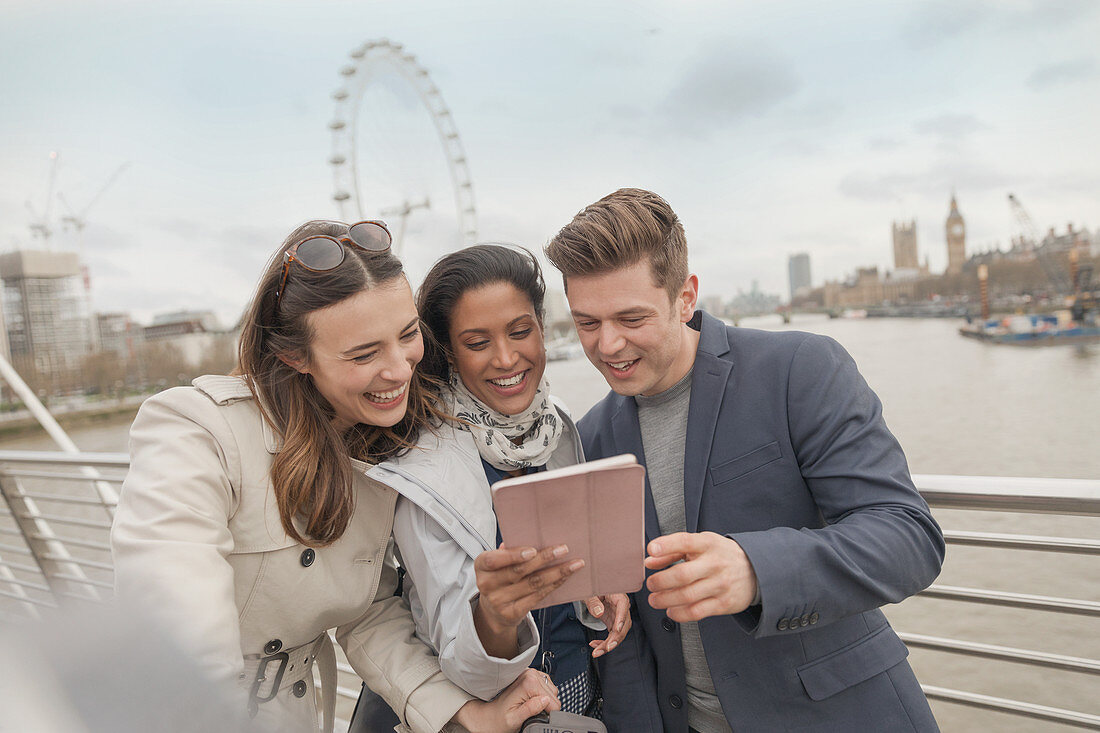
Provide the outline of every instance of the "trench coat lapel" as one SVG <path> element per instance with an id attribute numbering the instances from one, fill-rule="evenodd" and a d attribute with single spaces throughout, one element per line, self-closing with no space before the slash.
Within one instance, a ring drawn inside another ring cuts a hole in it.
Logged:
<path id="1" fill-rule="evenodd" d="M 636 404 L 633 398 L 616 395 L 618 405 L 611 423 L 611 437 L 615 454 L 631 453 L 644 468 L 646 464 Z M 647 471 L 645 478 L 644 506 L 645 525 L 646 544 L 661 535 Z"/>
<path id="2" fill-rule="evenodd" d="M 699 345 L 694 365 L 687 427 L 684 466 L 684 493 L 686 530 L 693 533 L 698 531 L 701 498 L 722 400 L 733 365 L 729 360 L 717 358 L 729 352 L 725 325 L 712 317 L 701 313 Z"/>

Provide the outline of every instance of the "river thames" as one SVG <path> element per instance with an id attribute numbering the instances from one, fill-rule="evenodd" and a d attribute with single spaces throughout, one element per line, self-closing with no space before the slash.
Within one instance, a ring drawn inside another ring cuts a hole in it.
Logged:
<path id="1" fill-rule="evenodd" d="M 864 377 L 883 401 L 885 420 L 903 445 L 913 473 L 1100 479 L 1100 429 L 1100 346 L 1023 348 L 980 343 L 957 336 L 957 319 L 828 319 L 823 316 L 796 316 L 788 326 L 775 316 L 743 319 L 741 327 L 806 330 L 834 337 L 852 353 Z M 898 630 L 1084 657 L 1100 658 L 1100 620 L 1055 613 L 1016 610 L 917 597 L 885 609 Z M 1030 670 L 1018 665 L 913 649 L 910 660 L 923 683 L 1099 714 L 1094 678 L 1075 673 Z M 1100 601 L 1100 579 L 1090 558 L 1023 551 L 998 551 L 952 546 L 938 583 Z M 1100 519 L 937 510 L 936 517 L 945 528 L 1072 537 L 1100 538 Z M 606 392 L 606 384 L 583 357 L 548 364 L 548 374 L 554 389 L 578 417 Z M 933 707 L 944 731 L 1062 731 L 1070 728 L 934 702 Z M 81 449 L 92 451 L 125 451 L 127 421 L 72 430 L 71 436 Z M 54 450 L 52 442 L 43 435 L 0 441 L 0 448 Z"/>

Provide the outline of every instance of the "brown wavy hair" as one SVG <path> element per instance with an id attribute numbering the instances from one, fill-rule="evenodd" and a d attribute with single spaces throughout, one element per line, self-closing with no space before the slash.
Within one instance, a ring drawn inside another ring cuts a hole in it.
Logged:
<path id="1" fill-rule="evenodd" d="M 414 444 L 422 428 L 439 422 L 438 389 L 416 369 L 410 382 L 407 412 L 398 424 L 385 428 L 359 423 L 342 435 L 333 427 L 334 409 L 316 388 L 311 377 L 282 362 L 281 355 L 309 363 L 313 336 L 307 316 L 363 291 L 379 287 L 404 277 L 402 264 L 391 252 L 371 253 L 347 246 L 345 260 L 334 270 L 315 273 L 293 264 L 280 302 L 275 302 L 285 250 L 311 236 L 326 235 L 338 238 L 347 236 L 348 225 L 333 221 L 311 221 L 295 228 L 269 260 L 242 322 L 237 373 L 246 377 L 264 418 L 282 437 L 282 447 L 273 460 L 271 478 L 284 531 L 297 542 L 312 546 L 325 546 L 337 540 L 345 531 L 354 510 L 353 469 L 350 458 L 375 463 L 405 452 Z M 294 525 L 297 518 L 304 531 Z"/>
<path id="2" fill-rule="evenodd" d="M 551 239 L 544 249 L 546 256 L 563 275 L 563 281 L 568 291 L 568 277 L 601 274 L 648 261 L 655 286 L 665 290 L 674 301 L 688 276 L 688 255 L 684 228 L 667 201 L 654 192 L 633 188 L 624 188 L 611 193 L 583 209 Z"/>

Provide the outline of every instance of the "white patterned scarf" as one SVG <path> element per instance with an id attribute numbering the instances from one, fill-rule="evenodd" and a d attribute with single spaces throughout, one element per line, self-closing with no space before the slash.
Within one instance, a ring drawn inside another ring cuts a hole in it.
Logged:
<path id="1" fill-rule="evenodd" d="M 529 407 L 523 412 L 514 416 L 505 415 L 490 408 L 471 393 L 458 376 L 457 371 L 452 368 L 450 382 L 454 402 L 450 412 L 464 423 L 462 427 L 472 433 L 482 458 L 497 469 L 508 471 L 544 465 L 556 448 L 563 429 L 562 421 L 551 401 L 548 380 L 544 377 Z M 513 443 L 511 438 L 522 437 L 520 444 Z"/>

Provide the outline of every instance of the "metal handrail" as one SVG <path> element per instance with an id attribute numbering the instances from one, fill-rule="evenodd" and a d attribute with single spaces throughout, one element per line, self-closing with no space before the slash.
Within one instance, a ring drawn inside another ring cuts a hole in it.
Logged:
<path id="1" fill-rule="evenodd" d="M 9 553 L 27 555 L 31 554 L 30 550 L 25 547 L 18 547 L 4 544 L 0 544 L 0 554 L 5 553 Z"/>
<path id="2" fill-rule="evenodd" d="M 53 602 L 37 599 L 22 595 L 0 590 L 0 597 L 5 597 L 14 599 L 21 603 L 29 603 L 37 606 L 41 606 L 49 608 L 56 608 L 57 604 Z M 0 582 L 4 584 L 10 582 L 9 579 L 2 579 Z"/>
<path id="3" fill-rule="evenodd" d="M 954 600 L 961 600 L 988 605 L 1002 606 L 1023 609 L 1047 611 L 1095 617 L 1100 617 L 1100 602 L 1044 596 L 992 590 L 985 590 L 935 584 L 918 594 L 925 597 Z"/>
<path id="4" fill-rule="evenodd" d="M 1031 550 L 1085 555 L 1100 554 L 1100 540 L 1072 538 L 1049 537 L 953 530 L 944 530 L 945 541 L 951 545 L 972 546 L 1001 549 L 1010 549 Z"/>
<path id="5" fill-rule="evenodd" d="M 30 609 L 56 606 L 58 600 L 69 598 L 86 600 L 94 588 L 109 590 L 113 585 L 105 579 L 87 577 L 81 568 L 108 575 L 112 564 L 69 553 L 69 547 L 95 552 L 110 551 L 105 536 L 109 523 L 39 511 L 34 500 L 69 505 L 74 513 L 101 506 L 110 513 L 116 502 L 100 488 L 106 482 L 118 484 L 120 479 L 75 472 L 71 468 L 126 469 L 129 457 L 120 453 L 69 454 L 39 451 L 0 451 L 0 489 L 12 510 L 0 503 L 0 534 L 19 536 L 28 547 L 0 544 L 0 598 Z M 938 509 L 1064 514 L 1091 517 L 1100 516 L 1100 480 L 1038 479 L 966 476 L 914 475 L 914 482 L 930 505 Z M 899 632 L 899 636 L 911 647 L 1089 675 L 1100 675 L 1100 661 L 970 641 Z M 928 598 L 1099 617 L 1099 602 L 995 590 L 934 585 L 921 594 Z M 949 530 L 944 533 L 948 544 L 1000 550 L 1018 550 L 1090 556 L 1100 555 L 1100 539 L 1038 536 L 992 532 Z M 1100 729 L 1100 716 L 931 685 L 922 685 L 930 699 L 1087 728 Z M 55 490 L 34 492 L 23 485 L 23 481 L 64 481 L 81 486 L 94 486 L 91 494 L 68 496 Z M 342 698 L 356 699 L 360 682 L 350 665 L 340 664 L 337 694 Z M 4 552 L 33 557 L 40 567 L 5 561 Z M 91 536 L 62 537 L 51 530 L 54 523 L 76 527 L 72 532 Z M 14 521 L 15 529 L 2 525 Z M 47 597 L 27 595 L 30 591 Z"/>
<path id="6" fill-rule="evenodd" d="M 929 685 L 921 685 L 928 699 L 936 699 L 998 712 L 1003 712 L 1045 721 L 1059 723 L 1092 730 L 1100 730 L 1100 716 L 1014 700 L 961 691 Z"/>
<path id="7" fill-rule="evenodd" d="M 105 522 L 89 520 L 84 520 L 76 518 L 38 512 L 18 512 L 14 515 L 24 519 L 37 519 L 50 522 L 103 530 L 109 530 L 111 526 L 110 522 Z"/>
<path id="8" fill-rule="evenodd" d="M 50 451 L 9 450 L 0 450 L 0 464 L 19 463 L 50 465 L 105 467 L 125 469 L 129 468 L 129 454 L 119 452 L 85 452 L 73 454 Z M 93 477 L 81 476 L 80 480 L 89 480 Z"/>
<path id="9" fill-rule="evenodd" d="M 118 503 L 111 502 L 107 502 L 81 497 L 68 497 L 60 495 L 46 494 L 40 494 L 29 492 L 24 492 L 25 496 L 39 501 L 88 506 L 100 506 L 115 507 Z"/>
<path id="10" fill-rule="evenodd" d="M 44 535 L 36 533 L 30 533 L 29 538 L 36 540 L 40 540 L 55 539 L 65 544 L 70 545 L 108 552 L 111 550 L 109 543 L 61 536 L 48 537 Z"/>
<path id="11" fill-rule="evenodd" d="M 5 471 L 10 476 L 24 478 L 47 478 L 53 480 L 86 480 L 89 478 L 80 472 L 71 472 L 67 473 L 45 470 L 21 469 L 12 469 L 10 468 Z M 112 477 L 108 476 L 104 476 L 100 480 L 118 483 L 122 481 L 123 476 Z"/>
<path id="12" fill-rule="evenodd" d="M 6 561 L 4 564 L 7 569 L 30 573 L 37 573 L 39 569 L 37 566 L 25 565 L 21 563 Z"/>
<path id="13" fill-rule="evenodd" d="M 52 577 L 67 580 L 79 584 L 107 589 L 109 590 L 113 589 L 113 583 L 91 579 L 70 574 L 62 573 L 58 573 Z M 76 595 L 74 597 L 86 600 L 86 596 Z"/>
<path id="14" fill-rule="evenodd" d="M 1100 675 L 1100 661 L 1089 659 L 1014 648 L 961 640 L 898 632 L 898 636 L 910 647 L 924 648 L 976 657 L 1021 663 L 1068 671 Z"/>
<path id="15" fill-rule="evenodd" d="M 947 475 L 914 474 L 913 479 L 918 489 L 930 506 L 939 508 L 1089 516 L 1100 516 L 1100 481 L 1088 479 L 1038 479 L 1014 477 L 954 476 Z"/>

